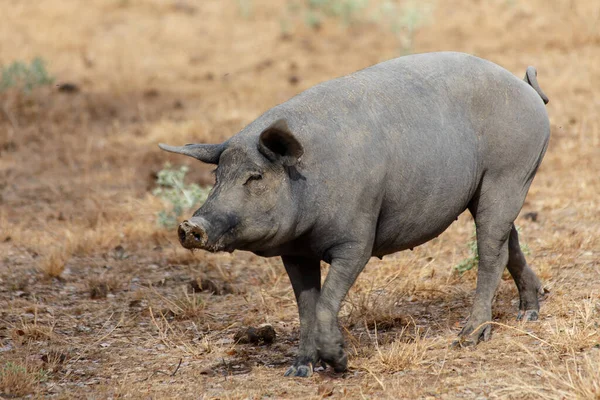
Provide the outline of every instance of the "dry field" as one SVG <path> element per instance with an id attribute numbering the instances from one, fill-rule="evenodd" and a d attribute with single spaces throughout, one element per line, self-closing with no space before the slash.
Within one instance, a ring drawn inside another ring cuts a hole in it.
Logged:
<path id="1" fill-rule="evenodd" d="M 415 31 L 410 50 L 404 37 L 398 38 L 375 12 L 346 27 L 335 18 L 324 19 L 317 30 L 282 1 L 252 0 L 0 0 L 0 65 L 41 57 L 56 80 L 53 85 L 33 89 L 29 94 L 14 88 L 0 94 L 0 397 L 109 398 L 472 398 L 600 399 L 600 3 L 596 0 L 460 0 L 411 3 L 428 17 Z M 263 259 L 248 253 L 215 254 L 187 252 L 178 245 L 175 232 L 159 227 L 155 214 L 166 206 L 152 194 L 156 175 L 166 161 L 191 166 L 190 182 L 212 184 L 208 166 L 158 150 L 157 143 L 218 142 L 234 134 L 262 112 L 313 85 L 407 52 L 462 50 L 491 60 L 522 77 L 528 64 L 537 66 L 539 83 L 550 98 L 551 144 L 517 223 L 530 250 L 529 261 L 549 289 L 537 323 L 517 323 L 518 294 L 507 274 L 495 296 L 493 338 L 474 349 L 455 350 L 449 346 L 468 314 L 475 283 L 475 270 L 459 275 L 452 268 L 467 256 L 474 223 L 466 213 L 438 238 L 414 250 L 371 261 L 346 300 L 341 319 L 350 355 L 350 371 L 339 376 L 326 369 L 305 380 L 282 377 L 294 356 L 299 330 L 295 301 L 280 259 Z M 278 334 L 273 345 L 235 343 L 236 330 L 270 323 Z M 59 91 L 55 84 L 74 83 L 80 91 Z M 191 283 L 206 290 L 193 293 Z"/>

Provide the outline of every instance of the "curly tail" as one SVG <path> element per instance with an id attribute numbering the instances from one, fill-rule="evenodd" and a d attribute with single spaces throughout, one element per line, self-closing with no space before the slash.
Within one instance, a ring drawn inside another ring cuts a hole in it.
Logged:
<path id="1" fill-rule="evenodd" d="M 542 99 L 544 103 L 544 104 L 548 104 L 549 100 L 548 98 L 541 89 L 537 81 L 537 73 L 536 69 L 532 66 L 528 66 L 526 71 L 525 78 L 524 76 L 524 81 L 534 88 L 539 95 Z"/>

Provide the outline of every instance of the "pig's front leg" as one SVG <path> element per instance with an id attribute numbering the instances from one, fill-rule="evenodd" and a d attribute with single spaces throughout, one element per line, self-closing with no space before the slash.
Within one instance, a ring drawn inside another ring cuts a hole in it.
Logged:
<path id="1" fill-rule="evenodd" d="M 318 357 L 329 365 L 333 367 L 336 372 L 344 372 L 347 368 L 347 357 L 344 347 L 344 341 L 338 325 L 338 314 L 343 300 L 370 257 L 370 250 L 359 243 L 348 243 L 333 250 L 330 254 L 332 260 L 330 268 L 322 289 L 321 295 L 317 304 L 316 341 Z"/>
<path id="2" fill-rule="evenodd" d="M 309 377 L 313 372 L 313 367 L 318 360 L 315 338 L 316 306 L 320 295 L 321 283 L 320 260 L 300 257 L 283 256 L 282 259 L 292 285 L 298 305 L 300 324 L 300 342 L 298 354 L 294 364 L 286 371 L 285 376 Z"/>

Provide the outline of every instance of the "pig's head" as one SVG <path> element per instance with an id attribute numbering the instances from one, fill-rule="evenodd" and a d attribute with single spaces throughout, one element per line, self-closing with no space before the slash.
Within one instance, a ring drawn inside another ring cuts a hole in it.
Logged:
<path id="1" fill-rule="evenodd" d="M 220 144 L 190 144 L 180 147 L 176 147 L 160 144 L 160 149 L 193 157 L 203 162 L 217 165 L 215 172 L 216 182 L 205 203 L 194 213 L 193 217 L 181 223 L 178 228 L 178 236 L 183 247 L 190 249 L 202 249 L 210 251 L 232 251 L 236 249 L 256 251 L 276 245 L 293 228 L 296 217 L 291 185 L 290 171 L 298 162 L 303 153 L 303 147 L 289 129 L 284 120 L 278 120 L 266 128 L 250 146 L 246 140 L 230 140 Z"/>

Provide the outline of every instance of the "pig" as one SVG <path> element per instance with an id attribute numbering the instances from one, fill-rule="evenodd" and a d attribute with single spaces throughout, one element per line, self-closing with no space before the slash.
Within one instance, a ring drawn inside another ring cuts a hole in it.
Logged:
<path id="1" fill-rule="evenodd" d="M 548 144 L 550 129 L 546 106 L 548 99 L 538 85 L 535 68 L 528 66 L 524 81 L 490 61 L 458 52 L 436 52 L 399 57 L 315 86 L 269 110 L 225 142 L 217 144 L 190 144 L 178 147 L 159 144 L 163 150 L 189 156 L 216 166 L 216 182 L 204 204 L 178 227 L 179 240 L 186 249 L 204 249 L 210 252 L 244 250 L 266 257 L 280 256 L 293 288 L 299 310 L 300 334 L 297 358 L 284 375 L 304 377 L 312 375 L 314 365 L 321 360 L 338 372 L 347 370 L 347 358 L 337 316 L 343 300 L 369 259 L 416 247 L 438 236 L 467 209 L 475 220 L 479 261 L 473 306 L 456 343 L 469 346 L 490 338 L 493 298 L 506 266 L 514 279 L 520 298 L 518 319 L 533 320 L 538 318 L 541 283 L 524 258 L 514 224 Z M 330 264 L 329 272 L 322 284 L 320 261 Z"/>

